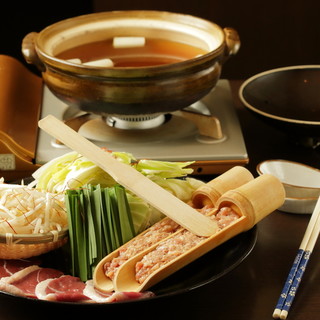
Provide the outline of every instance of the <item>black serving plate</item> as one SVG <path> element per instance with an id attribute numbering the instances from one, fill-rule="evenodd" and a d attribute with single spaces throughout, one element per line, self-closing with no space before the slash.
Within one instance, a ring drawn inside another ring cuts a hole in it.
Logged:
<path id="1" fill-rule="evenodd" d="M 239 91 L 239 96 L 244 105 L 259 118 L 291 136 L 295 136 L 297 139 L 307 137 L 319 140 L 320 136 L 320 65 L 307 65 L 303 66 L 293 66 L 269 70 L 255 75 L 244 82 Z"/>
<path id="2" fill-rule="evenodd" d="M 257 237 L 257 228 L 256 226 L 251 229 L 234 237 L 183 268 L 151 288 L 149 290 L 155 293 L 154 297 L 144 299 L 105 304 L 90 304 L 90 307 L 95 307 L 108 309 L 112 305 L 137 304 L 150 300 L 154 300 L 175 295 L 181 294 L 200 287 L 212 282 L 222 277 L 238 266 L 251 252 L 255 245 Z M 43 262 L 43 266 L 53 268 L 57 268 L 65 272 L 66 254 L 65 247 L 51 252 L 42 256 Z M 17 296 L 5 292 L 1 292 L 0 297 L 0 303 L 2 296 L 9 296 L 13 298 L 18 302 L 22 300 L 24 304 L 29 301 L 35 304 L 35 306 L 44 304 L 63 305 L 66 307 L 68 305 L 88 305 L 88 303 L 75 303 L 65 302 L 45 301 Z"/>

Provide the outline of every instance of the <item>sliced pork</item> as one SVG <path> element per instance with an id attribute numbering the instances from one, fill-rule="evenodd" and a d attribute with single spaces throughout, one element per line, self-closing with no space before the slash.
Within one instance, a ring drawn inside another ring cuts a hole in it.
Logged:
<path id="1" fill-rule="evenodd" d="M 141 299 L 146 298 L 147 298 L 155 296 L 155 294 L 154 293 L 149 291 L 145 292 L 117 292 L 103 293 L 99 291 L 95 288 L 92 280 L 88 280 L 86 283 L 86 286 L 84 290 L 84 294 L 88 296 L 93 301 L 99 303 L 105 303 L 116 302 Z"/>
<path id="2" fill-rule="evenodd" d="M 154 293 L 150 291 L 145 291 L 147 292 L 114 292 L 111 297 L 110 297 L 108 302 L 118 302 L 132 300 L 143 299 L 153 297 L 156 295 Z"/>
<path id="3" fill-rule="evenodd" d="M 86 296 L 83 292 L 85 288 L 86 284 L 79 279 L 78 277 L 74 277 L 69 275 L 64 275 L 56 279 L 49 279 L 45 282 L 41 283 L 37 286 L 36 291 L 37 298 L 44 300 L 61 301 L 76 302 L 83 301 L 91 299 Z"/>
<path id="4" fill-rule="evenodd" d="M 81 281 L 78 277 L 74 277 L 69 275 L 64 275 L 61 271 L 54 269 L 41 267 L 38 265 L 29 265 L 35 261 L 27 260 L 2 260 L 0 270 L 1 274 L 0 283 L 0 291 L 6 292 L 15 295 L 43 300 L 71 302 L 106 303 L 153 297 L 155 295 L 151 292 L 140 293 L 130 292 L 118 292 L 104 293 L 99 291 L 95 288 L 92 280 L 85 282 Z"/>
<path id="5" fill-rule="evenodd" d="M 131 300 L 145 298 L 155 296 L 152 292 L 139 293 L 135 292 L 116 292 L 104 293 L 99 291 L 95 288 L 92 280 L 88 280 L 86 283 L 82 282 L 79 278 L 68 275 L 64 275 L 56 279 L 48 279 L 38 284 L 35 291 L 38 299 L 45 300 L 67 302 L 107 303 Z"/>
<path id="6" fill-rule="evenodd" d="M 47 279 L 57 278 L 64 274 L 60 271 L 55 269 L 47 268 L 42 268 L 36 265 L 34 265 L 25 268 L 15 273 L 8 277 L 1 278 L 0 283 L 0 290 L 8 292 L 13 294 L 30 297 L 32 298 L 36 298 L 35 289 L 37 284 Z"/>
<path id="7" fill-rule="evenodd" d="M 14 260 L 15 259 L 10 260 L 0 259 L 0 279 L 4 277 L 6 277 L 10 276 L 19 271 L 29 266 L 33 265 L 37 265 L 41 262 L 37 259 L 27 259 L 29 260 L 24 259 L 20 259 Z"/>

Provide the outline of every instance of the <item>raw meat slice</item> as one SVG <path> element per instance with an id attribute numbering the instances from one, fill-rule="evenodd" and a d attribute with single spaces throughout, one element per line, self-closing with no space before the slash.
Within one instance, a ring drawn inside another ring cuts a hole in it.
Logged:
<path id="1" fill-rule="evenodd" d="M 80 278 L 68 275 L 64 275 L 61 271 L 50 268 L 44 268 L 37 265 L 29 265 L 34 261 L 28 260 L 0 260 L 0 271 L 2 276 L 0 279 L 0 290 L 12 294 L 42 300 L 73 302 L 106 303 L 146 298 L 154 296 L 152 292 L 137 293 L 135 292 L 118 292 L 102 293 L 95 288 L 92 279 L 85 282 L 81 281 Z"/>
<path id="2" fill-rule="evenodd" d="M 83 293 L 89 298 L 95 302 L 100 303 L 105 303 L 110 302 L 111 297 L 112 299 L 113 292 L 108 293 L 104 293 L 97 290 L 94 286 L 94 284 L 92 280 L 88 280 L 87 282 L 86 280 L 85 287 Z"/>
<path id="3" fill-rule="evenodd" d="M 19 259 L 15 260 L 10 260 L 0 259 L 0 278 L 6 277 L 10 276 L 19 271 L 27 267 L 32 265 L 36 265 L 40 263 L 40 261 L 32 260 Z"/>
<path id="4" fill-rule="evenodd" d="M 136 292 L 117 292 L 103 293 L 97 290 L 94 286 L 93 280 L 89 280 L 86 282 L 86 286 L 84 290 L 84 294 L 90 298 L 92 300 L 97 303 L 105 303 L 116 302 L 132 300 L 136 300 L 138 299 L 151 297 L 155 296 L 154 293 L 147 291 L 149 292 L 142 292 L 144 293 Z"/>
<path id="5" fill-rule="evenodd" d="M 80 280 L 80 278 L 68 275 L 64 275 L 56 279 L 52 279 L 43 284 L 41 283 L 36 290 L 39 299 L 73 302 L 89 300 L 90 298 L 86 296 L 83 292 L 85 288 L 86 284 Z"/>
<path id="6" fill-rule="evenodd" d="M 145 291 L 147 292 L 114 292 L 112 296 L 110 298 L 108 302 L 116 302 L 132 300 L 145 299 L 145 298 L 154 297 L 155 295 L 154 293 L 150 291 Z"/>
<path id="7" fill-rule="evenodd" d="M 18 295 L 25 296 L 33 298 L 36 298 L 35 289 L 37 284 L 49 278 L 55 278 L 60 277 L 63 273 L 59 270 L 48 268 L 41 268 L 35 265 L 34 266 L 30 266 L 19 271 L 8 277 L 5 277 L 0 280 L 0 289 L 7 292 Z"/>
<path id="8" fill-rule="evenodd" d="M 95 289 L 92 279 L 84 283 L 77 277 L 66 275 L 64 275 L 56 279 L 48 279 L 38 284 L 36 288 L 36 295 L 38 299 L 43 300 L 71 302 L 103 303 L 117 302 L 145 298 L 154 296 L 153 292 L 136 293 L 138 292 L 117 292 L 103 293 Z"/>

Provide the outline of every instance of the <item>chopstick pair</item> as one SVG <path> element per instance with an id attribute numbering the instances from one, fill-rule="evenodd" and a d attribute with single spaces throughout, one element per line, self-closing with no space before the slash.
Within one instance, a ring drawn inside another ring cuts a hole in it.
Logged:
<path id="1" fill-rule="evenodd" d="M 286 319 L 288 315 L 289 310 L 292 304 L 299 286 L 301 282 L 302 277 L 306 269 L 307 264 L 317 240 L 320 230 L 320 197 L 319 197 L 313 212 L 311 216 L 310 220 L 296 256 L 285 283 L 273 314 L 273 318 L 278 319 Z"/>

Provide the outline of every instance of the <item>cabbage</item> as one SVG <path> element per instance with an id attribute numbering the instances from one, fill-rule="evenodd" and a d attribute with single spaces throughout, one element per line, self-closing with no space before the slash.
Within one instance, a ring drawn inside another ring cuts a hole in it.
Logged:
<path id="1" fill-rule="evenodd" d="M 107 187 L 112 186 L 117 182 L 106 172 L 92 162 L 83 157 L 76 152 L 70 152 L 48 162 L 34 172 L 32 176 L 35 180 L 35 184 L 36 188 L 52 192 L 62 192 L 68 189 L 76 189 L 86 184 L 96 185 L 99 184 L 103 187 Z M 129 164 L 133 158 L 130 154 L 120 153 L 115 153 L 114 156 L 121 162 Z"/>
<path id="2" fill-rule="evenodd" d="M 46 163 L 36 171 L 32 175 L 35 180 L 32 185 L 41 190 L 45 190 L 52 193 L 58 193 L 63 192 L 69 189 L 78 189 L 85 185 L 100 185 L 102 188 L 115 186 L 116 182 L 110 175 L 92 162 L 87 159 L 76 152 L 71 151 Z M 131 166 L 165 189 L 170 192 L 185 203 L 191 199 L 192 192 L 204 183 L 194 178 L 185 177 L 192 173 L 193 169 L 187 167 L 194 162 L 169 162 L 143 159 L 138 161 L 132 154 L 123 152 L 111 152 L 112 155 L 119 161 Z M 137 197 L 127 190 L 129 204 L 132 214 L 135 231 L 138 233 L 163 218 L 164 216 L 160 211 L 152 207 L 145 201 Z"/>
<path id="3" fill-rule="evenodd" d="M 146 201 L 138 197 L 127 192 L 128 203 L 129 203 L 135 231 L 137 234 L 141 232 L 158 221 L 164 218 L 164 214 L 157 209 L 148 204 Z M 163 179 L 163 178 L 154 176 L 150 179 L 174 195 L 182 201 L 187 202 L 191 199 L 192 193 L 194 191 L 205 183 L 194 178 L 176 179 Z"/>
<path id="4" fill-rule="evenodd" d="M 127 192 L 127 197 L 133 222 L 135 233 L 138 234 L 142 232 L 144 230 L 149 226 L 151 214 L 152 210 L 150 205 L 145 201 L 138 197 Z"/>
<path id="5" fill-rule="evenodd" d="M 103 187 L 113 186 L 116 182 L 110 175 L 92 162 L 75 152 L 69 152 L 48 162 L 33 173 L 34 183 L 38 189 L 45 190 L 49 192 L 62 192 L 68 189 L 75 189 L 87 184 L 95 185 L 99 184 Z M 111 154 L 118 160 L 135 168 L 136 170 L 149 177 L 160 177 L 164 179 L 169 178 L 183 177 L 193 172 L 193 169 L 186 167 L 194 162 L 169 162 L 150 160 L 137 160 L 132 154 L 123 152 L 112 152 Z"/>
<path id="6" fill-rule="evenodd" d="M 157 176 L 153 176 L 149 178 L 157 184 L 168 191 L 181 200 L 185 202 L 188 202 L 191 198 L 193 191 L 194 191 L 204 184 L 205 183 L 197 179 L 188 177 L 183 179 L 163 179 Z"/>
<path id="7" fill-rule="evenodd" d="M 152 160 L 148 160 L 142 159 L 144 160 L 139 160 L 135 166 L 136 170 L 149 177 L 154 176 L 165 178 L 170 178 L 183 177 L 193 172 L 193 168 L 184 168 L 190 165 L 194 162 L 169 162 Z"/>

